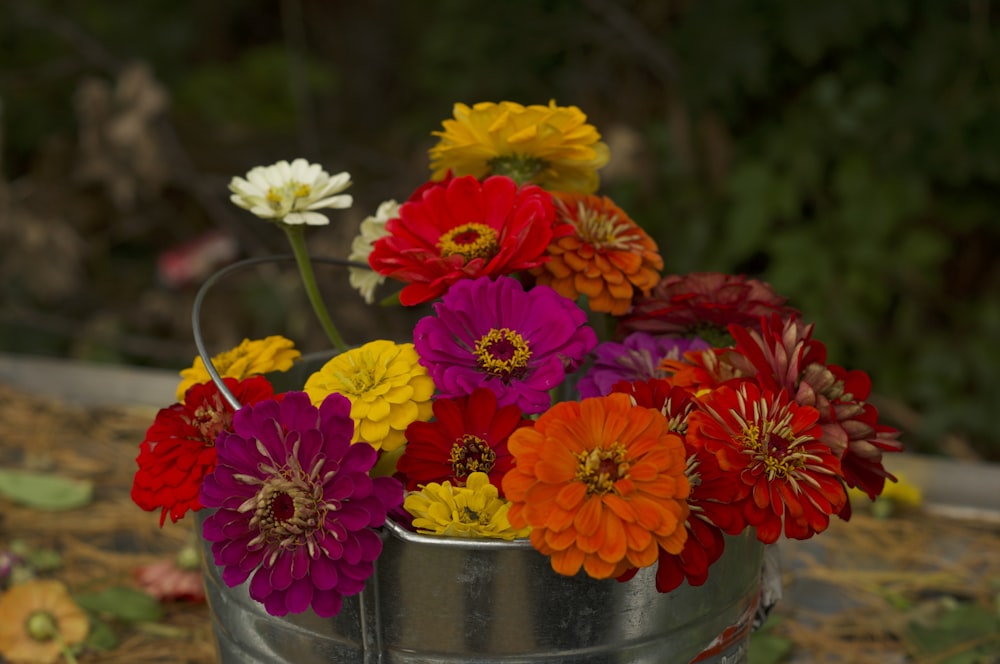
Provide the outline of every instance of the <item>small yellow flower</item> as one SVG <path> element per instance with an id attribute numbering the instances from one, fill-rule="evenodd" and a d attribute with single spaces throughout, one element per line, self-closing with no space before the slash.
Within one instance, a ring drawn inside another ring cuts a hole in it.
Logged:
<path id="1" fill-rule="evenodd" d="M 434 385 L 425 368 L 419 364 L 417 354 L 412 343 L 397 344 L 387 340 L 376 340 L 336 356 L 308 378 L 304 387 L 314 404 L 318 405 L 331 393 L 340 393 L 352 403 L 351 416 L 355 423 L 353 442 L 364 441 L 385 452 L 393 452 L 405 444 L 405 429 L 411 422 L 428 420 L 431 416 Z"/>
<path id="2" fill-rule="evenodd" d="M 379 205 L 375 215 L 366 217 L 360 225 L 360 232 L 353 240 L 348 260 L 367 264 L 375 242 L 389 233 L 385 230 L 386 221 L 397 216 L 401 206 L 394 200 L 388 200 Z M 350 285 L 358 290 L 368 304 L 373 304 L 375 289 L 384 282 L 386 277 L 371 269 L 348 267 Z"/>
<path id="3" fill-rule="evenodd" d="M 874 516 L 881 518 L 889 517 L 901 511 L 914 510 L 920 507 L 924 501 L 921 489 L 904 475 L 896 472 L 897 481 L 893 482 L 887 481 L 880 495 L 878 495 L 874 502 L 869 503 L 867 495 L 860 489 L 851 487 L 849 494 L 852 499 L 860 503 L 870 504 L 871 511 Z"/>
<path id="4" fill-rule="evenodd" d="M 404 508 L 415 517 L 412 525 L 419 533 L 471 538 L 496 538 L 509 540 L 530 535 L 530 527 L 515 529 L 508 520 L 509 501 L 499 498 L 497 487 L 491 484 L 486 473 L 476 472 L 469 474 L 465 487 L 454 486 L 449 482 L 427 484 L 420 492 L 410 493 L 405 499 Z"/>
<path id="5" fill-rule="evenodd" d="M 213 357 L 212 362 L 220 376 L 241 379 L 251 376 L 264 374 L 276 371 L 287 371 L 302 354 L 295 349 L 292 340 L 276 335 L 256 340 L 244 339 L 239 346 Z M 186 391 L 193 385 L 209 381 L 211 378 L 200 356 L 195 358 L 192 366 L 180 372 L 182 380 L 177 389 L 177 399 L 182 402 Z"/>
<path id="6" fill-rule="evenodd" d="M 432 132 L 441 139 L 430 151 L 432 179 L 441 181 L 450 169 L 454 176 L 472 175 L 480 179 L 497 174 L 510 176 L 520 184 L 531 182 L 549 190 L 585 193 L 593 193 L 599 186 L 598 170 L 610 160 L 608 148 L 593 125 L 587 124 L 585 114 L 575 106 L 563 107 L 550 100 L 549 106 L 537 105 L 526 106 L 507 101 L 498 103 L 482 102 L 471 107 L 460 103 L 453 107 L 454 118 L 443 122 L 444 131 Z"/>
<path id="7" fill-rule="evenodd" d="M 5 662 L 13 664 L 52 664 L 60 659 L 64 649 L 84 641 L 89 632 L 89 623 L 86 613 L 75 603 L 62 583 L 54 580 L 32 580 L 13 586 L 0 597 L 0 654 Z"/>

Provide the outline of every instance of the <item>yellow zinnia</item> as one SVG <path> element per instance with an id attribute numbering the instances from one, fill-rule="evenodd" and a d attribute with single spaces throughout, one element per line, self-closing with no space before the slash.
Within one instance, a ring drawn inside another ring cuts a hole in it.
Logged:
<path id="1" fill-rule="evenodd" d="M 508 519 L 509 502 L 499 497 L 498 488 L 491 484 L 486 473 L 475 472 L 468 475 L 466 486 L 454 486 L 449 482 L 427 484 L 420 492 L 410 493 L 405 499 L 404 508 L 414 516 L 413 527 L 420 533 L 472 538 L 497 538 L 511 540 L 520 537 L 527 537 L 531 529 L 527 527 L 519 529 L 512 527 Z"/>
<path id="2" fill-rule="evenodd" d="M 314 404 L 318 405 L 331 393 L 340 393 L 352 403 L 351 416 L 355 423 L 353 442 L 364 441 L 384 452 L 393 452 L 405 444 L 405 429 L 412 422 L 429 420 L 432 414 L 431 398 L 434 392 L 434 385 L 425 368 L 419 364 L 417 354 L 412 343 L 397 344 L 387 340 L 376 340 L 336 356 L 308 378 L 304 387 Z"/>
<path id="3" fill-rule="evenodd" d="M 287 371 L 301 355 L 292 341 L 281 336 L 276 335 L 256 340 L 245 339 L 237 347 L 212 357 L 212 362 L 220 376 L 241 379 L 251 376 L 264 374 L 276 371 Z M 182 380 L 177 389 L 177 399 L 182 402 L 186 391 L 193 385 L 206 382 L 212 379 L 200 356 L 195 358 L 192 366 L 180 372 Z"/>
<path id="4" fill-rule="evenodd" d="M 16 584 L 0 596 L 0 655 L 12 664 L 24 663 L 51 664 L 61 659 L 64 652 L 71 647 L 84 641 L 89 633 L 90 627 L 87 615 L 75 602 L 64 585 L 56 580 L 36 580 Z"/>
<path id="5" fill-rule="evenodd" d="M 609 161 L 609 151 L 595 127 L 587 123 L 585 114 L 575 106 L 563 107 L 550 100 L 549 106 L 537 105 L 526 106 L 508 101 L 498 103 L 482 102 L 471 107 L 460 103 L 454 105 L 454 118 L 443 122 L 444 131 L 432 132 L 441 139 L 430 151 L 432 179 L 441 181 L 449 171 L 455 176 L 472 175 L 480 179 L 493 175 L 507 175 L 521 184 L 530 182 L 552 191 L 591 193 L 600 185 L 597 170 Z"/>

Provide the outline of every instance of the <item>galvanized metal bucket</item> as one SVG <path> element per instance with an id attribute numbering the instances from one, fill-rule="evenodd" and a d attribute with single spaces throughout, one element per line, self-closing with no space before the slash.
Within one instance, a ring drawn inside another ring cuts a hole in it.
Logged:
<path id="1" fill-rule="evenodd" d="M 222 664 L 355 664 L 454 664 L 459 662 L 577 664 L 643 663 L 654 664 L 699 662 L 729 664 L 745 662 L 750 628 L 758 599 L 763 548 L 750 533 L 728 538 L 723 556 L 713 566 L 706 585 L 695 587 L 684 585 L 665 595 L 655 591 L 654 568 L 642 569 L 630 582 L 561 576 L 552 570 L 548 559 L 532 549 L 528 541 L 469 540 L 417 535 L 391 522 L 384 529 L 384 549 L 362 594 L 346 599 L 340 615 L 326 620 L 310 612 L 282 618 L 272 617 L 248 595 L 247 585 L 227 588 L 212 560 L 209 543 L 204 543 L 207 594 Z"/>
<path id="2" fill-rule="evenodd" d="M 697 588 L 684 584 L 666 595 L 656 592 L 653 568 L 641 570 L 630 582 L 561 576 L 552 570 L 548 559 L 533 549 L 528 541 L 472 540 L 416 535 L 390 521 L 382 530 L 384 548 L 361 595 L 345 599 L 341 612 L 334 618 L 323 619 L 311 612 L 280 618 L 269 615 L 249 594 L 247 584 L 229 589 L 213 561 L 209 543 L 202 540 L 207 594 L 222 664 L 453 664 L 464 662 L 491 664 L 535 663 L 556 664 L 667 664 L 696 662 L 730 664 L 745 662 L 749 635 L 758 602 L 763 548 L 750 531 L 727 539 L 725 553 L 713 566 L 706 584 Z M 196 346 L 213 380 L 234 408 L 240 407 L 213 366 L 201 333 L 200 316 L 204 296 L 215 282 L 234 271 L 286 257 L 248 258 L 216 272 L 202 286 L 195 299 L 192 318 Z M 298 387 L 318 359 L 314 356 L 283 379 Z M 206 515 L 204 511 L 195 514 L 199 531 Z M 340 265 L 353 265 L 339 259 L 315 259 Z"/>

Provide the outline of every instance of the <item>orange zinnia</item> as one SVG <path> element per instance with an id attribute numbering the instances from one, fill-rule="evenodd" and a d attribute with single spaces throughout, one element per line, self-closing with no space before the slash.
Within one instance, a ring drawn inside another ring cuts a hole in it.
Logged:
<path id="1" fill-rule="evenodd" d="M 655 410 L 634 405 L 629 395 L 619 393 L 572 402 L 559 402 L 538 418 L 533 427 L 516 430 L 509 439 L 508 448 L 517 461 L 501 482 L 505 493 L 512 504 L 508 517 L 514 528 L 531 527 L 531 545 L 549 557 L 556 573 L 573 576 L 582 568 L 593 578 L 617 577 L 631 567 L 646 567 L 657 561 L 659 549 L 678 554 L 685 544 L 690 485 L 685 474 L 686 454 L 682 439 L 670 430 L 668 419 Z"/>
<path id="2" fill-rule="evenodd" d="M 531 270 L 540 284 L 549 285 L 562 295 L 575 300 L 580 294 L 588 296 L 591 311 L 621 315 L 627 313 L 637 290 L 646 296 L 658 282 L 663 262 L 653 239 L 607 197 L 559 192 L 554 194 L 557 217 L 573 226 L 573 234 L 553 240 L 548 247 L 549 261 Z"/>

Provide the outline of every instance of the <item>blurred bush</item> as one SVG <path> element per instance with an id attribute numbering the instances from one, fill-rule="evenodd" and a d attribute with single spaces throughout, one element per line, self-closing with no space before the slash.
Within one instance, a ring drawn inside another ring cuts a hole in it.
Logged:
<path id="1" fill-rule="evenodd" d="M 280 237 L 229 208 L 224 187 L 229 177 L 257 164 L 301 155 L 354 175 L 356 207 L 311 238 L 317 250 L 343 256 L 359 219 L 387 198 L 403 198 L 426 177 L 426 149 L 454 101 L 502 100 L 579 105 L 605 134 L 614 155 L 604 177 L 605 190 L 654 233 L 671 271 L 718 270 L 749 273 L 769 281 L 810 317 L 835 362 L 871 372 L 882 411 L 907 430 L 907 443 L 922 450 L 1000 458 L 992 416 L 1000 402 L 1000 224 L 995 213 L 1000 166 L 997 15 L 987 0 L 682 1 L 546 0 L 334 3 L 321 0 L 142 1 L 7 0 L 0 10 L 3 183 L 0 187 L 1 344 L 8 350 L 181 367 L 192 354 L 187 318 L 193 285 L 158 283 L 155 266 L 164 251 L 214 228 L 235 237 L 244 255 L 284 250 Z M 310 324 L 295 319 L 295 280 L 268 272 L 255 282 L 234 284 L 220 300 L 216 336 L 221 344 L 283 325 L 304 335 Z"/>

